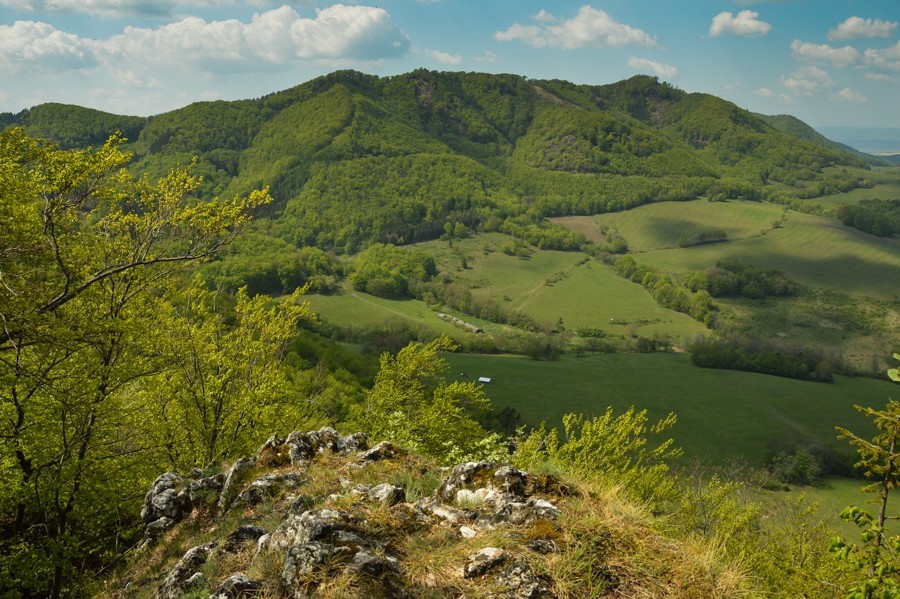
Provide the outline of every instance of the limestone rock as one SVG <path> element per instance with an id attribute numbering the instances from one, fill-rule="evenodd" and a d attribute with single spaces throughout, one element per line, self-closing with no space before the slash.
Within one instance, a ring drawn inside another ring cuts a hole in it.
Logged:
<path id="1" fill-rule="evenodd" d="M 238 488 L 243 479 L 245 473 L 256 466 L 256 462 L 255 458 L 242 457 L 232 465 L 224 482 L 219 499 L 218 508 L 220 513 L 227 511 L 234 499 L 238 493 Z"/>
<path id="2" fill-rule="evenodd" d="M 192 585 L 196 584 L 198 580 L 195 576 L 206 562 L 215 547 L 215 542 L 195 547 L 187 551 L 177 563 L 158 589 L 157 594 L 157 599 L 176 599 L 189 590 Z"/>
<path id="3" fill-rule="evenodd" d="M 249 486 L 241 492 L 233 502 L 231 508 L 240 505 L 255 506 L 267 499 L 271 499 L 284 489 L 298 486 L 305 481 L 305 477 L 299 473 L 291 472 L 286 473 L 278 473 L 268 474 L 260 477 L 251 482 Z"/>
<path id="4" fill-rule="evenodd" d="M 209 599 L 235 599 L 243 597 L 254 597 L 261 591 L 263 584 L 260 580 L 249 578 L 242 573 L 237 573 L 230 576 L 221 583 L 214 593 L 209 596 Z"/>
<path id="5" fill-rule="evenodd" d="M 469 556 L 467 563 L 464 567 L 462 575 L 466 578 L 474 578 L 482 576 L 497 568 L 511 557 L 509 553 L 502 549 L 494 547 L 486 547 L 476 553 Z"/>
<path id="6" fill-rule="evenodd" d="M 195 508 L 204 502 L 208 502 L 212 503 L 213 498 L 217 498 L 226 480 L 226 476 L 222 473 L 207 477 L 202 477 L 202 470 L 199 477 L 194 477 L 195 472 L 191 471 L 193 480 L 188 484 L 187 489 L 188 496 L 190 499 L 191 508 Z"/>
<path id="7" fill-rule="evenodd" d="M 493 478 L 494 472 L 497 468 L 497 463 L 484 462 L 468 462 L 456 465 L 438 488 L 437 494 L 440 499 L 447 502 L 453 501 L 456 497 L 458 490 L 485 487 Z"/>
<path id="8" fill-rule="evenodd" d="M 535 574 L 527 563 L 519 560 L 513 562 L 497 575 L 498 584 L 508 589 L 507 598 L 512 599 L 542 599 L 556 597 L 547 581 Z"/>
<path id="9" fill-rule="evenodd" d="M 184 479 L 176 473 L 169 472 L 161 475 L 155 480 L 146 494 L 141 512 L 141 516 L 148 524 L 162 517 L 167 517 L 174 521 L 181 520 L 185 512 L 190 512 L 190 502 L 188 497 L 179 493 L 184 486 Z"/>
<path id="10" fill-rule="evenodd" d="M 364 453 L 358 462 L 359 466 L 374 462 L 397 458 L 404 454 L 403 450 L 394 444 L 388 441 L 384 441 L 379 443 Z"/>
<path id="11" fill-rule="evenodd" d="M 350 519 L 345 513 L 328 509 L 322 509 L 305 512 L 299 515 L 289 515 L 270 536 L 268 543 L 270 551 L 282 549 L 295 545 L 300 545 L 323 539 L 332 535 L 337 531 L 350 529 Z"/>
<path id="12" fill-rule="evenodd" d="M 266 534 L 266 531 L 260 527 L 252 525 L 246 525 L 238 528 L 228 535 L 226 540 L 221 547 L 221 551 L 227 553 L 237 553 L 252 542 L 255 544 L 262 536 Z"/>
<path id="13" fill-rule="evenodd" d="M 176 522 L 170 518 L 162 517 L 148 524 L 145 530 L 144 537 L 142 544 L 143 545 L 153 542 L 174 526 Z"/>
<path id="14" fill-rule="evenodd" d="M 285 589 L 289 591 L 289 596 L 298 599 L 308 597 L 307 589 L 309 585 L 309 579 L 317 570 L 336 560 L 340 561 L 349 557 L 352 552 L 350 548 L 338 547 L 325 543 L 313 542 L 293 546 L 288 550 L 283 563 L 281 579 Z"/>
<path id="15" fill-rule="evenodd" d="M 367 550 L 359 550 L 353 557 L 347 565 L 348 569 L 364 574 L 377 577 L 387 573 L 399 573 L 400 569 L 398 565 L 398 561 L 394 558 L 389 556 L 381 557 Z"/>
<path id="16" fill-rule="evenodd" d="M 354 486 L 350 489 L 350 493 L 355 495 L 360 496 L 389 507 L 406 501 L 405 491 L 403 487 L 388 483 L 384 483 L 374 486 L 359 484 Z"/>

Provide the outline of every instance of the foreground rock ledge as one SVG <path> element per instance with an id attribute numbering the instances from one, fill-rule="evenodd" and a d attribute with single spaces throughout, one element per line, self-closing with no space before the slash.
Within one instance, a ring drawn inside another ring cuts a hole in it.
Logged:
<path id="1" fill-rule="evenodd" d="M 208 475 L 195 469 L 188 477 L 166 472 L 155 480 L 146 494 L 142 514 L 147 526 L 141 552 L 166 551 L 162 538 L 177 537 L 180 524 L 209 518 L 207 529 L 215 532 L 215 538 L 184 550 L 171 570 L 159 573 L 155 596 L 172 599 L 208 589 L 210 598 L 266 596 L 311 597 L 340 577 L 370 589 L 370 596 L 409 597 L 420 596 L 409 576 L 408 559 L 415 559 L 418 569 L 428 556 L 405 555 L 402 541 L 406 535 L 433 534 L 442 530 L 477 549 L 479 537 L 503 527 L 524 527 L 540 521 L 551 523 L 561 515 L 552 498 L 561 487 L 556 479 L 535 477 L 510 466 L 491 462 L 467 462 L 449 470 L 434 494 L 407 501 L 407 489 L 393 481 L 372 480 L 372 465 L 405 459 L 406 451 L 387 441 L 370 448 L 364 433 L 341 436 L 333 428 L 324 429 L 270 438 L 254 455 L 239 459 L 223 473 Z M 527 560 L 486 544 L 479 551 L 460 554 L 453 571 L 457 577 L 485 584 L 484 596 L 519 598 L 555 597 L 552 580 L 536 575 Z M 309 471 L 318 458 L 337 464 L 338 492 L 312 493 Z M 255 564 L 273 562 L 281 563 L 277 580 L 258 580 L 245 573 Z M 538 556 L 553 550 L 555 540 L 532 537 L 518 549 L 523 553 Z M 206 568 L 210 563 L 230 564 L 242 561 L 240 569 Z M 207 580 L 206 571 L 218 572 L 216 580 Z M 365 477 L 367 483 L 353 482 L 352 477 Z M 241 525 L 228 527 L 240 515 Z M 393 529 L 378 522 L 394 523 Z M 541 553 L 527 546 L 542 547 Z"/>

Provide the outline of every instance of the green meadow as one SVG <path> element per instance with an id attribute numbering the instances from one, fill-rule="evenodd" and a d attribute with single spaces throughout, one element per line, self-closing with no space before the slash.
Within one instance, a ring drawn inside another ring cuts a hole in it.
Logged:
<path id="1" fill-rule="evenodd" d="M 454 280 L 470 287 L 474 297 L 488 297 L 511 309 L 527 312 L 541 324 L 556 325 L 561 318 L 565 328 L 572 330 L 584 327 L 595 327 L 614 335 L 633 333 L 648 336 L 667 334 L 679 338 L 707 330 L 704 326 L 685 315 L 659 306 L 641 286 L 618 277 L 611 267 L 580 253 L 540 250 L 525 258 L 507 255 L 498 249 L 509 237 L 497 233 L 454 241 L 451 249 L 446 241 L 429 242 L 416 246 L 434 254 L 440 271 L 450 273 Z M 464 256 L 466 268 L 459 267 Z"/>
<path id="2" fill-rule="evenodd" d="M 348 283 L 338 293 L 326 295 L 312 294 L 305 297 L 319 318 L 337 326 L 358 328 L 377 327 L 392 321 L 397 321 L 413 327 L 422 327 L 436 334 L 460 335 L 464 333 L 461 329 L 439 318 L 439 312 L 427 306 L 423 301 L 410 299 L 398 300 L 388 300 L 352 290 Z M 510 328 L 465 315 L 449 311 L 447 312 L 483 328 L 486 333 L 499 332 Z"/>
<path id="3" fill-rule="evenodd" d="M 876 237 L 842 225 L 838 220 L 795 212 L 786 212 L 786 221 L 776 228 L 771 225 L 782 216 L 782 208 L 769 204 L 749 202 L 710 202 L 699 200 L 685 203 L 666 202 L 647 205 L 626 212 L 596 216 L 597 223 L 615 226 L 626 239 L 637 260 L 657 267 L 667 272 L 680 273 L 703 270 L 723 259 L 741 259 L 763 269 L 779 269 L 800 283 L 847 294 L 894 300 L 900 295 L 900 239 Z M 725 230 L 730 242 L 687 248 L 674 247 L 681 236 L 708 230 Z"/>
<path id="4" fill-rule="evenodd" d="M 868 420 L 853 408 L 854 404 L 873 406 L 884 405 L 894 389 L 890 383 L 867 378 L 836 377 L 834 384 L 808 382 L 744 372 L 698 368 L 692 365 L 687 354 L 610 354 L 579 358 L 567 356 L 558 361 L 535 361 L 524 357 L 459 354 L 448 354 L 451 379 L 465 372 L 468 379 L 485 376 L 493 380 L 484 390 L 498 408 L 511 407 L 518 410 L 525 422 L 534 425 L 546 420 L 549 426 L 561 427 L 562 415 L 572 412 L 600 416 L 609 405 L 619 412 L 631 406 L 645 410 L 655 420 L 675 411 L 679 421 L 670 434 L 685 451 L 684 461 L 697 457 L 709 457 L 713 463 L 725 464 L 734 459 L 745 459 L 752 465 L 760 465 L 772 449 L 809 446 L 834 447 L 851 454 L 850 445 L 836 439 L 835 425 L 867 433 L 872 427 Z"/>
<path id="5" fill-rule="evenodd" d="M 841 170 L 846 170 L 854 175 L 862 177 L 874 184 L 874 187 L 853 189 L 847 192 L 832 194 L 810 200 L 810 202 L 822 205 L 855 204 L 864 199 L 900 199 L 900 176 L 894 171 L 874 169 L 868 170 L 850 167 L 844 168 L 840 166 Z M 826 174 L 840 167 L 831 167 L 825 170 Z"/>
<path id="6" fill-rule="evenodd" d="M 668 248 L 678 248 L 678 239 L 709 231 L 724 231 L 732 241 L 758 237 L 765 231 L 769 231 L 784 213 L 784 208 L 773 204 L 747 201 L 712 202 L 705 200 L 695 200 L 683 202 L 661 202 L 648 204 L 628 211 L 598 215 L 593 218 L 597 224 L 616 228 L 626 240 L 632 253 L 639 253 Z"/>

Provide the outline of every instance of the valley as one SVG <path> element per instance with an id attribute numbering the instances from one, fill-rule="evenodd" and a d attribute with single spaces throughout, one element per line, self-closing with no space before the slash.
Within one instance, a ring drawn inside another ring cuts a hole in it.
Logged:
<path id="1" fill-rule="evenodd" d="M 837 438 L 836 425 L 869 439 L 895 385 L 884 378 L 900 349 L 900 174 L 895 167 L 827 140 L 796 119 L 755 114 L 710 94 L 689 93 L 645 75 L 606 85 L 421 69 L 384 78 L 345 69 L 254 100 L 200 102 L 152 117 L 130 117 L 56 103 L 0 115 L 0 217 L 15 225 L 0 241 L 2 300 L 0 467 L 12 482 L 0 491 L 0 575 L 18 570 L 34 551 L 48 557 L 32 595 L 84 574 L 94 585 L 119 558 L 118 539 L 94 538 L 95 530 L 122 531 L 131 547 L 140 541 L 142 524 L 136 501 L 162 472 L 200 470 L 204 481 L 222 479 L 270 437 L 308 429 L 313 440 L 333 426 L 395 443 L 410 455 L 385 467 L 393 484 L 403 485 L 432 470 L 470 460 L 503 461 L 570 481 L 589 497 L 615 489 L 614 507 L 681 543 L 718 543 L 716 559 L 740 561 L 772 590 L 793 580 L 776 565 L 783 551 L 809 551 L 826 565 L 825 533 L 838 525 L 834 506 L 862 486 L 854 445 Z M 295 499 L 299 508 L 359 507 L 328 468 L 351 459 L 327 457 L 312 497 Z M 793 506 L 801 532 L 815 523 L 821 538 L 797 540 L 784 506 Z M 183 539 L 214 521 L 213 510 L 169 535 Z M 811 484 L 830 512 L 820 517 L 802 498 Z M 800 545 L 766 550 L 771 532 Z M 295 455 L 277 454 L 277 467 L 295 467 Z M 759 546 L 747 552 L 733 531 Z M 167 564 L 178 556 L 160 550 L 155 555 Z"/>

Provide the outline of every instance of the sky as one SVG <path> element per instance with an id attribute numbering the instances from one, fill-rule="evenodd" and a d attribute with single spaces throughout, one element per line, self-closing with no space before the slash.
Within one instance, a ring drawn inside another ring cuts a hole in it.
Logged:
<path id="1" fill-rule="evenodd" d="M 686 91 L 710 93 L 764 114 L 791 114 L 814 126 L 900 127 L 900 0 L 579 0 L 364 0 L 339 3 L 309 0 L 191 0 L 186 2 L 130 0 L 0 0 L 0 112 L 16 112 L 47 101 L 76 104 L 119 114 L 156 115 L 197 101 L 253 98 L 291 87 L 334 70 L 349 68 L 384 77 L 417 69 L 513 73 L 536 79 L 553 78 L 594 85 L 612 83 L 641 73 L 654 75 Z"/>

